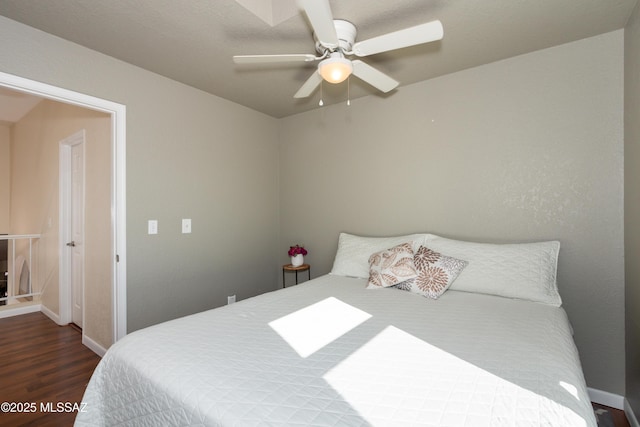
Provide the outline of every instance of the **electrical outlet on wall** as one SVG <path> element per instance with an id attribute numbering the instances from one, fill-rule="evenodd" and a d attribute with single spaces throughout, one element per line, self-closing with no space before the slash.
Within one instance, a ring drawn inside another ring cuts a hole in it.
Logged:
<path id="1" fill-rule="evenodd" d="M 226 304 L 231 304 L 236 302 L 236 295 L 231 295 L 233 296 L 228 296 L 228 303 Z"/>
<path id="2" fill-rule="evenodd" d="M 158 234 L 158 221 L 156 220 L 148 220 L 148 234 Z"/>

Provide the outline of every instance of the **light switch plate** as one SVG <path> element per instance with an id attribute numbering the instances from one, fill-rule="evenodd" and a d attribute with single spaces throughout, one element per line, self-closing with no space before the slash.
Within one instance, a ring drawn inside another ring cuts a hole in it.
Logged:
<path id="1" fill-rule="evenodd" d="M 191 233 L 191 219 L 182 219 L 182 233 L 185 234 Z"/>
<path id="2" fill-rule="evenodd" d="M 148 233 L 149 235 L 154 234 L 158 234 L 158 221 L 156 220 L 148 220 Z"/>

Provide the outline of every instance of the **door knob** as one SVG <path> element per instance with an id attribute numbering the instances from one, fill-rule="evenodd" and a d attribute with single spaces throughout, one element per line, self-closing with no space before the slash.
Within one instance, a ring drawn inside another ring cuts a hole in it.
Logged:
<path id="1" fill-rule="evenodd" d="M 68 243 L 67 242 L 66 246 L 74 247 L 76 246 L 74 241 L 72 241 Z"/>

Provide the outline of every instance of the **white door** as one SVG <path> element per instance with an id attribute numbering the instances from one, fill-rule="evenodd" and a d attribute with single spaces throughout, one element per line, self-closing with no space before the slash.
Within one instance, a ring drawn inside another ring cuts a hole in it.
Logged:
<path id="1" fill-rule="evenodd" d="M 84 195 L 85 180 L 84 175 L 84 131 L 70 137 L 62 143 L 68 147 L 66 151 L 70 161 L 66 162 L 69 167 L 68 174 L 68 183 L 69 197 L 66 198 L 68 205 L 65 210 L 68 214 L 67 218 L 62 219 L 68 223 L 67 245 L 69 266 L 69 279 L 71 299 L 71 321 L 82 328 L 83 321 L 84 281 L 84 210 L 85 206 Z"/>
<path id="2" fill-rule="evenodd" d="M 71 240 L 68 244 L 71 251 L 71 282 L 72 304 L 72 322 L 81 327 L 83 326 L 83 302 L 84 280 L 84 191 L 85 184 L 84 179 L 84 142 L 76 144 L 71 146 L 71 190 L 70 229 Z"/>

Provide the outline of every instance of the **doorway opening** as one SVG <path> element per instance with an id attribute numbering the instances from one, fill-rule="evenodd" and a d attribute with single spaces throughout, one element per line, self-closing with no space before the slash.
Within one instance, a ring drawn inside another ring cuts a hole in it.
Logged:
<path id="1" fill-rule="evenodd" d="M 126 119 L 126 107 L 120 104 L 12 75 L 0 72 L 0 86 L 19 92 L 27 93 L 47 99 L 106 113 L 110 116 L 111 129 L 110 144 L 110 203 L 111 207 L 110 218 L 110 257 L 111 297 L 112 301 L 111 320 L 113 343 L 126 335 L 126 214 L 125 159 L 126 137 L 125 129 Z M 55 322 L 66 325 L 73 321 L 72 291 L 70 286 L 63 286 L 62 273 L 68 269 L 61 263 L 64 257 L 60 256 L 60 263 L 59 315 Z M 83 329 L 83 343 L 98 354 L 103 354 L 106 349 L 92 340 Z M 59 237 L 60 254 L 64 254 L 63 248 L 68 249 L 62 233 Z"/>

